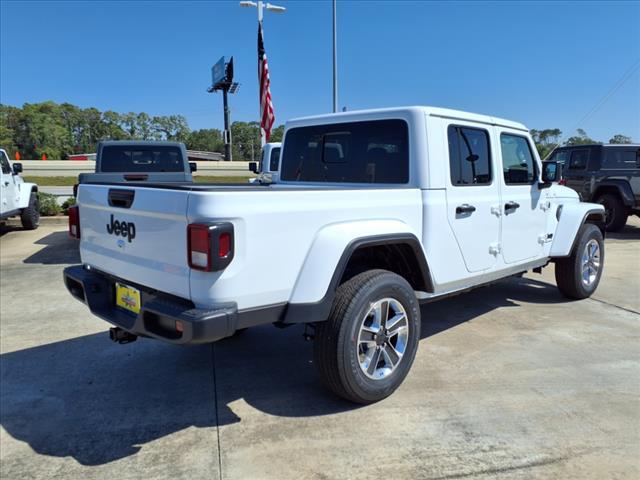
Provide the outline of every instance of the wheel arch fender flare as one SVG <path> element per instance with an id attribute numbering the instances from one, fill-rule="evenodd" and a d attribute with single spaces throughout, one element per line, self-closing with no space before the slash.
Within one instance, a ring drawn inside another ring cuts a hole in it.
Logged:
<path id="1" fill-rule="evenodd" d="M 594 199 L 610 190 L 616 190 L 625 206 L 630 207 L 635 206 L 635 198 L 630 184 L 627 180 L 621 179 L 609 179 L 598 182 L 594 195 Z"/>
<path id="2" fill-rule="evenodd" d="M 575 203 L 567 203 L 560 206 L 558 222 L 549 255 L 551 257 L 568 257 L 572 252 L 577 239 L 577 234 L 584 223 L 595 223 L 605 236 L 603 227 L 605 214 L 604 206 L 598 204 L 577 202 Z"/>
<path id="3" fill-rule="evenodd" d="M 284 323 L 307 323 L 325 320 L 328 316 L 335 294 L 348 263 L 354 252 L 363 247 L 396 244 L 408 245 L 416 257 L 425 284 L 433 285 L 424 251 L 416 233 L 409 225 L 398 220 L 371 220 L 328 225 L 317 233 L 295 283 L 284 318 Z"/>
<path id="4" fill-rule="evenodd" d="M 31 183 L 24 183 L 24 182 L 20 185 L 19 206 L 20 209 L 27 208 L 29 204 L 31 193 L 38 193 L 38 185 Z"/>

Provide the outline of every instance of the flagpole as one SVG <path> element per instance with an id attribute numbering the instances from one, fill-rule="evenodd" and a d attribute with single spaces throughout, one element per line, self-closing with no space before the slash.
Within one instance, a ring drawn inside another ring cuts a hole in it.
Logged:
<path id="1" fill-rule="evenodd" d="M 259 25 L 262 32 L 263 42 L 264 40 L 264 29 L 262 28 L 263 24 L 263 8 L 264 4 L 262 0 L 259 0 L 257 3 L 258 19 Z M 266 134 L 261 125 L 260 128 L 260 139 L 261 147 L 264 148 L 266 141 Z M 260 108 L 261 124 L 262 118 L 262 108 Z M 260 77 L 259 82 L 260 84 Z"/>
<path id="2" fill-rule="evenodd" d="M 337 25 L 336 16 L 337 18 L 336 9 L 336 0 L 333 0 L 333 111 L 335 114 L 338 110 L 338 96 L 337 73 Z"/>
<path id="3" fill-rule="evenodd" d="M 274 13 L 283 13 L 286 9 L 283 7 L 259 0 L 255 2 L 251 0 L 244 0 L 240 1 L 240 7 L 257 7 L 258 13 L 258 20 L 260 29 L 264 38 L 264 30 L 262 29 L 264 9 L 268 10 Z M 264 129 L 260 126 L 261 145 L 263 148 L 266 143 L 266 135 Z M 260 125 L 262 122 L 262 104 L 260 107 Z"/>

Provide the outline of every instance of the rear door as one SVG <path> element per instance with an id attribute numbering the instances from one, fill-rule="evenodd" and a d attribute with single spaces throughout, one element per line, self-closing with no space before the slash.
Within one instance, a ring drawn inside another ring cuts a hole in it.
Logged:
<path id="1" fill-rule="evenodd" d="M 463 122 L 447 123 L 445 125 L 448 139 L 449 161 L 449 177 L 447 183 L 447 216 L 468 272 L 479 272 L 490 269 L 495 265 L 500 232 L 499 199 L 499 186 L 496 180 L 493 165 L 489 130 L 470 123 Z"/>
<path id="2" fill-rule="evenodd" d="M 190 272 L 187 263 L 187 206 L 189 191 L 160 188 L 81 184 L 78 195 L 80 218 L 81 240 L 80 247 L 82 262 L 92 267 L 130 282 L 185 298 L 190 298 L 189 281 Z"/>
<path id="3" fill-rule="evenodd" d="M 547 217 L 550 205 L 546 197 L 548 189 L 538 188 L 539 167 L 533 146 L 528 137 L 521 133 L 515 132 L 497 127 L 496 131 L 499 136 L 500 154 L 502 170 L 499 180 L 502 193 L 502 228 L 501 243 L 504 262 L 508 264 L 524 262 L 540 257 L 543 253 L 543 246 L 546 241 Z"/>

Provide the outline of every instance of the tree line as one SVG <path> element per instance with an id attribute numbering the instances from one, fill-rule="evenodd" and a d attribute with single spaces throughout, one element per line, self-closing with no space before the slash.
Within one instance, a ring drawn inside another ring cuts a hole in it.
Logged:
<path id="1" fill-rule="evenodd" d="M 536 145 L 540 158 L 544 159 L 547 156 L 556 148 L 561 146 L 560 139 L 562 135 L 561 130 L 556 128 L 552 129 L 538 130 L 533 129 L 529 131 Z M 590 138 L 584 130 L 580 128 L 576 130 L 576 135 L 570 137 L 561 144 L 565 146 L 574 145 L 599 144 L 603 142 Z M 615 134 L 607 143 L 614 144 L 628 144 L 632 143 L 631 137 L 620 134 Z"/>
<path id="2" fill-rule="evenodd" d="M 153 116 L 146 113 L 120 113 L 110 110 L 102 112 L 96 108 L 81 108 L 69 103 L 58 104 L 51 101 L 29 104 L 18 107 L 0 104 L 0 145 L 14 159 L 17 151 L 22 159 L 38 159 L 44 156 L 51 159 L 65 159 L 71 154 L 96 152 L 97 143 L 102 140 L 161 140 L 185 142 L 187 149 L 222 153 L 224 148 L 222 133 L 219 129 L 207 129 L 191 130 L 185 117 L 181 115 Z M 238 122 L 232 122 L 233 160 L 245 160 L 258 159 L 260 150 L 260 130 L 258 122 Z M 280 141 L 284 132 L 284 124 L 272 130 L 271 141 Z"/>
<path id="3" fill-rule="evenodd" d="M 167 140 L 184 142 L 188 149 L 223 153 L 224 148 L 222 133 L 219 129 L 190 130 L 186 119 L 183 115 L 153 116 L 146 113 L 120 113 L 109 110 L 102 112 L 96 108 L 81 108 L 68 103 L 47 102 L 28 104 L 18 107 L 0 104 L 0 145 L 14 158 L 17 151 L 23 159 L 37 159 L 43 156 L 53 159 L 64 159 L 73 154 L 95 152 L 97 143 L 102 140 Z M 230 126 L 233 141 L 232 154 L 234 160 L 258 160 L 260 152 L 260 123 L 236 121 Z M 558 128 L 539 130 L 530 130 L 541 158 L 545 158 L 553 149 L 560 145 L 562 133 Z M 562 145 L 596 144 L 601 142 L 590 138 L 584 130 L 578 129 L 575 135 L 568 138 Z M 281 141 L 284 131 L 284 124 L 273 130 L 270 141 L 274 142 Z M 632 143 L 631 137 L 619 134 L 609 139 L 609 143 Z"/>

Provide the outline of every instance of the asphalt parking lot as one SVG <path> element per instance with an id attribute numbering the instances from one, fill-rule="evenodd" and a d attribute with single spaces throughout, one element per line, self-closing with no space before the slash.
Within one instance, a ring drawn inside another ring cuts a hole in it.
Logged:
<path id="1" fill-rule="evenodd" d="M 391 478 L 452 479 L 515 478 L 640 479 L 640 221 L 635 217 L 623 232 L 607 238 L 604 278 L 594 298 L 570 303 L 561 298 L 553 282 L 553 266 L 520 279 L 512 279 L 422 308 L 422 339 L 416 361 L 404 385 L 392 397 L 372 406 L 355 406 L 332 396 L 319 385 L 312 361 L 311 344 L 303 341 L 301 328 L 277 329 L 270 326 L 252 329 L 237 337 L 202 347 L 175 347 L 144 339 L 128 345 L 117 345 L 108 340 L 107 324 L 89 314 L 85 306 L 69 297 L 62 283 L 61 270 L 68 264 L 80 263 L 76 242 L 68 238 L 64 226 L 43 226 L 34 233 L 1 226 L 0 370 L 0 478 L 104 478 L 277 479 Z"/>

